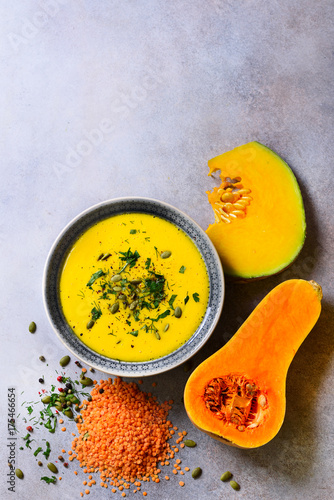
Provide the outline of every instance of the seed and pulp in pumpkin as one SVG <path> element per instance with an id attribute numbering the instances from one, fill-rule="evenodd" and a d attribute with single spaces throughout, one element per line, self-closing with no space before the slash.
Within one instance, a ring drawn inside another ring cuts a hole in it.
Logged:
<path id="1" fill-rule="evenodd" d="M 260 303 L 228 343 L 213 355 L 199 365 L 189 378 L 185 387 L 184 402 L 187 413 L 194 425 L 211 436 L 230 445 L 243 448 L 256 448 L 268 442 L 278 433 L 284 419 L 286 402 L 285 391 L 287 372 L 295 353 L 316 322 L 320 314 L 322 293 L 319 285 L 314 282 L 295 279 L 283 282 L 272 290 Z"/>
<path id="2" fill-rule="evenodd" d="M 219 169 L 222 183 L 211 192 L 207 192 L 209 202 L 214 210 L 215 222 L 208 227 L 207 233 L 218 251 L 226 274 L 240 280 L 259 279 L 279 272 L 289 266 L 298 255 L 304 243 L 306 227 L 303 202 L 297 181 L 289 166 L 274 152 L 258 142 L 251 142 L 209 160 L 210 176 Z"/>

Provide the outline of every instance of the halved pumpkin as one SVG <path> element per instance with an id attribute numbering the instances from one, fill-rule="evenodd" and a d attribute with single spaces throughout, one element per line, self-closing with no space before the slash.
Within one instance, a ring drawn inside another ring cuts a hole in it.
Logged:
<path id="1" fill-rule="evenodd" d="M 210 175 L 220 169 L 222 182 L 220 187 L 215 187 L 212 192 L 208 192 L 208 198 L 215 215 L 215 223 L 210 225 L 206 231 L 216 248 L 221 258 L 224 270 L 227 274 L 241 280 L 258 279 L 278 273 L 290 265 L 298 255 L 303 245 L 306 232 L 305 212 L 299 187 L 295 177 L 289 166 L 274 152 L 258 142 L 252 142 L 209 160 Z"/>
<path id="2" fill-rule="evenodd" d="M 260 303 L 228 343 L 197 367 L 188 379 L 184 394 L 185 408 L 190 419 L 196 427 L 218 440 L 230 445 L 243 448 L 253 448 L 261 446 L 270 441 L 278 432 L 284 420 L 286 404 L 285 388 L 288 368 L 297 350 L 316 322 L 320 314 L 322 293 L 321 288 L 316 282 L 295 279 L 286 281 L 274 288 Z"/>

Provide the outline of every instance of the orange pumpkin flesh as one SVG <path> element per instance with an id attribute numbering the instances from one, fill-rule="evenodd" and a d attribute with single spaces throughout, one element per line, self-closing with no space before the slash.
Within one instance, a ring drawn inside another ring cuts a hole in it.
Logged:
<path id="1" fill-rule="evenodd" d="M 295 279 L 286 281 L 274 288 L 260 303 L 228 343 L 222 348 L 198 366 L 188 379 L 185 389 L 184 398 L 185 408 L 190 419 L 195 426 L 209 435 L 230 445 L 242 448 L 253 448 L 261 446 L 270 441 L 278 432 L 284 420 L 286 401 L 285 393 L 287 372 L 290 364 L 297 350 L 316 322 L 320 314 L 322 293 L 321 287 L 314 282 Z"/>
<path id="2" fill-rule="evenodd" d="M 262 278 L 279 272 L 289 266 L 297 256 L 303 246 L 306 228 L 303 202 L 296 179 L 290 168 L 277 154 L 258 142 L 251 142 L 214 158 L 208 162 L 211 176 L 217 169 L 221 171 L 222 184 L 208 193 L 208 199 L 214 211 L 215 223 L 208 226 L 207 233 L 214 244 L 222 260 L 224 271 L 235 278 L 242 280 Z"/>

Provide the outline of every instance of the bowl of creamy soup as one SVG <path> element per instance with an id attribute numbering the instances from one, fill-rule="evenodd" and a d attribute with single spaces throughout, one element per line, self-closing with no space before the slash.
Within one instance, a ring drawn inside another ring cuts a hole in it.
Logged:
<path id="1" fill-rule="evenodd" d="M 224 298 L 224 278 L 219 256 L 207 235 L 190 217 L 174 207 L 160 201 L 146 198 L 120 198 L 101 203 L 86 210 L 70 222 L 57 238 L 47 258 L 43 281 L 44 303 L 49 320 L 59 338 L 76 357 L 97 369 L 117 376 L 140 377 L 160 373 L 171 369 L 183 363 L 197 352 L 210 337 L 220 317 Z"/>

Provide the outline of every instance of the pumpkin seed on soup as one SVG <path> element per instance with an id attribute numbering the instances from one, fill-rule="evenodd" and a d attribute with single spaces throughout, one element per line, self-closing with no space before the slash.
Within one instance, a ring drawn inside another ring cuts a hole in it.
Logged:
<path id="1" fill-rule="evenodd" d="M 180 318 L 182 315 L 182 309 L 178 306 L 177 306 L 174 311 L 174 315 L 176 318 Z"/>
<path id="2" fill-rule="evenodd" d="M 170 257 L 172 253 L 171 251 L 165 251 L 161 253 L 161 257 L 162 259 L 166 259 Z"/>

